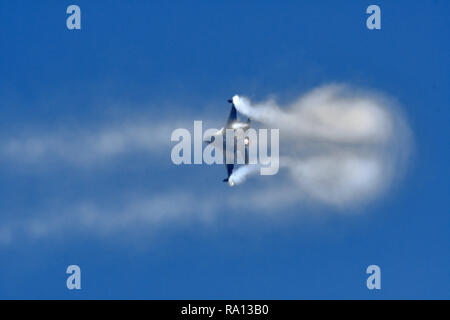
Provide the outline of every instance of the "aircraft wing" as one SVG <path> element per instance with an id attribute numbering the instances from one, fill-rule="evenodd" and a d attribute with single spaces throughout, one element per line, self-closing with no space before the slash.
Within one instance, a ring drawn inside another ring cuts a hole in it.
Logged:
<path id="1" fill-rule="evenodd" d="M 228 181 L 228 180 L 231 175 L 234 168 L 234 164 L 226 164 L 227 174 L 227 178 L 223 180 L 226 181 L 224 182 Z"/>
<path id="2" fill-rule="evenodd" d="M 231 110 L 228 118 L 225 125 L 225 128 L 231 128 L 232 123 L 237 120 L 237 112 L 235 107 L 233 103 L 231 109 Z"/>
<path id="3" fill-rule="evenodd" d="M 249 163 L 249 153 L 247 145 L 244 150 L 245 152 L 245 165 L 248 165 Z"/>

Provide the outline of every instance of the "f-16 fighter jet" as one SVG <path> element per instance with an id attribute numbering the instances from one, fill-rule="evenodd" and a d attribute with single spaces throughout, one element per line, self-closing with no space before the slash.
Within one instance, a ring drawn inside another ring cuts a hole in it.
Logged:
<path id="1" fill-rule="evenodd" d="M 224 150 L 226 150 L 226 141 L 227 129 L 232 129 L 234 137 L 234 148 L 233 160 L 237 152 L 237 144 L 236 142 L 239 137 L 238 133 L 244 134 L 243 141 L 244 139 L 245 165 L 249 164 L 248 163 L 248 152 L 249 138 L 245 136 L 245 132 L 250 128 L 251 122 L 250 118 L 245 122 L 239 121 L 237 117 L 237 111 L 235 105 L 240 98 L 236 95 L 231 99 L 227 101 L 231 104 L 231 110 L 225 125 L 223 128 L 216 132 L 215 136 L 211 137 L 211 141 L 209 143 L 213 142 L 219 137 L 223 139 Z M 222 181 L 228 182 L 229 186 L 233 186 L 235 184 L 230 177 L 232 175 L 235 163 L 228 163 L 224 161 L 227 172 L 227 177 Z M 226 156 L 226 152 L 224 152 L 224 160 L 225 160 Z"/>

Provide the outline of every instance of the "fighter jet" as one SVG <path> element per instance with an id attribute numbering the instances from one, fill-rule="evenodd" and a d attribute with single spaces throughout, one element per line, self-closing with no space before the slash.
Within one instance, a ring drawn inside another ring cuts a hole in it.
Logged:
<path id="1" fill-rule="evenodd" d="M 214 142 L 217 138 L 221 137 L 223 140 L 224 150 L 226 150 L 226 139 L 227 129 L 233 129 L 235 138 L 234 139 L 234 155 L 236 155 L 237 149 L 237 130 L 240 129 L 238 132 L 245 133 L 250 128 L 251 122 L 250 118 L 245 122 L 239 121 L 237 117 L 237 111 L 235 105 L 239 99 L 237 95 L 227 101 L 231 104 L 231 110 L 227 120 L 224 127 L 216 132 L 215 136 L 211 137 L 211 141 L 208 143 Z M 231 188 L 235 184 L 230 178 L 231 174 L 232 175 L 235 163 L 227 164 L 225 160 L 226 155 L 224 151 L 224 162 L 226 167 L 227 173 L 227 177 L 222 181 L 228 183 Z M 243 136 L 245 149 L 245 165 L 249 164 L 248 163 L 248 152 L 249 138 L 245 136 L 244 138 Z"/>
<path id="2" fill-rule="evenodd" d="M 241 128 L 244 132 L 250 128 L 251 122 L 250 118 L 248 118 L 247 122 L 242 122 L 238 121 L 237 116 L 237 111 L 235 105 L 239 100 L 239 98 L 236 94 L 233 98 L 228 100 L 228 101 L 231 105 L 231 110 L 228 118 L 224 127 L 217 132 L 216 135 L 224 135 L 227 128 L 228 129 L 232 129 L 236 130 Z"/>

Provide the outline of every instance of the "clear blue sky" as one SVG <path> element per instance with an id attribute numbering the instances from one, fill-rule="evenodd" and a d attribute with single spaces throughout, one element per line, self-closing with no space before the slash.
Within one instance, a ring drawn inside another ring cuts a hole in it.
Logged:
<path id="1" fill-rule="evenodd" d="M 0 9 L 0 175 L 0 298 L 47 298 L 256 299 L 341 298 L 375 299 L 384 298 L 450 298 L 449 125 L 450 51 L 448 19 L 450 5 L 449 1 L 287 1 L 282 4 L 274 1 L 169 1 L 77 1 L 1 1 Z M 225 100 L 237 92 L 261 100 L 273 94 L 285 101 L 324 83 L 343 82 L 384 92 L 399 102 L 413 132 L 415 148 L 405 178 L 371 204 L 348 212 L 328 207 L 290 206 L 263 216 L 249 212 L 245 196 L 258 182 L 252 181 L 234 190 L 221 184 L 224 168 L 174 166 L 170 161 L 170 139 L 162 152 L 135 151 L 97 157 L 89 146 L 92 136 L 86 134 L 143 120 L 156 125 L 165 124 L 204 115 L 222 122 L 228 112 Z M 152 203 L 175 190 L 177 205 L 186 205 L 186 216 L 180 218 L 122 223 L 144 197 Z M 243 194 L 233 207 L 217 208 L 214 220 L 200 219 L 188 209 L 193 199 L 183 200 L 183 193 L 194 192 L 194 202 L 201 205 L 209 196 L 239 192 Z M 377 263 L 382 269 L 382 290 L 377 292 L 366 289 L 366 266 Z M 82 7 L 82 31 L 69 31 L 66 27 L 66 7 L 72 3 Z M 82 291 L 66 290 L 66 266 L 77 263 L 82 269 Z M 368 31 L 365 10 L 370 3 L 381 6 L 382 30 Z M 94 205 L 101 219 L 91 225 L 81 215 Z M 19 141 L 19 151 L 10 155 L 11 141 Z M 40 145 L 43 138 L 50 147 Z"/>

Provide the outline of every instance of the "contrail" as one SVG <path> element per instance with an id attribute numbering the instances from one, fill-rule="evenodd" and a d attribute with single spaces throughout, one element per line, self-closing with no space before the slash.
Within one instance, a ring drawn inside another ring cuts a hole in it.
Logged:
<path id="1" fill-rule="evenodd" d="M 287 107 L 280 107 L 273 101 L 263 103 L 253 104 L 247 98 L 235 96 L 233 100 L 238 111 L 256 121 L 270 127 L 280 129 L 280 166 L 287 168 L 291 179 L 291 187 L 315 200 L 336 206 L 345 206 L 367 201 L 386 189 L 405 166 L 411 146 L 411 135 L 406 122 L 395 107 L 395 103 L 383 96 L 366 91 L 358 91 L 350 87 L 341 85 L 331 85 L 318 88 L 303 96 Z M 243 179 L 251 172 L 242 171 L 239 179 Z"/>
<path id="2" fill-rule="evenodd" d="M 246 180 L 248 176 L 255 174 L 260 172 L 259 171 L 261 166 L 257 165 L 245 165 L 247 166 L 242 166 L 237 169 L 230 175 L 229 180 L 233 185 L 237 185 L 241 184 Z"/>

